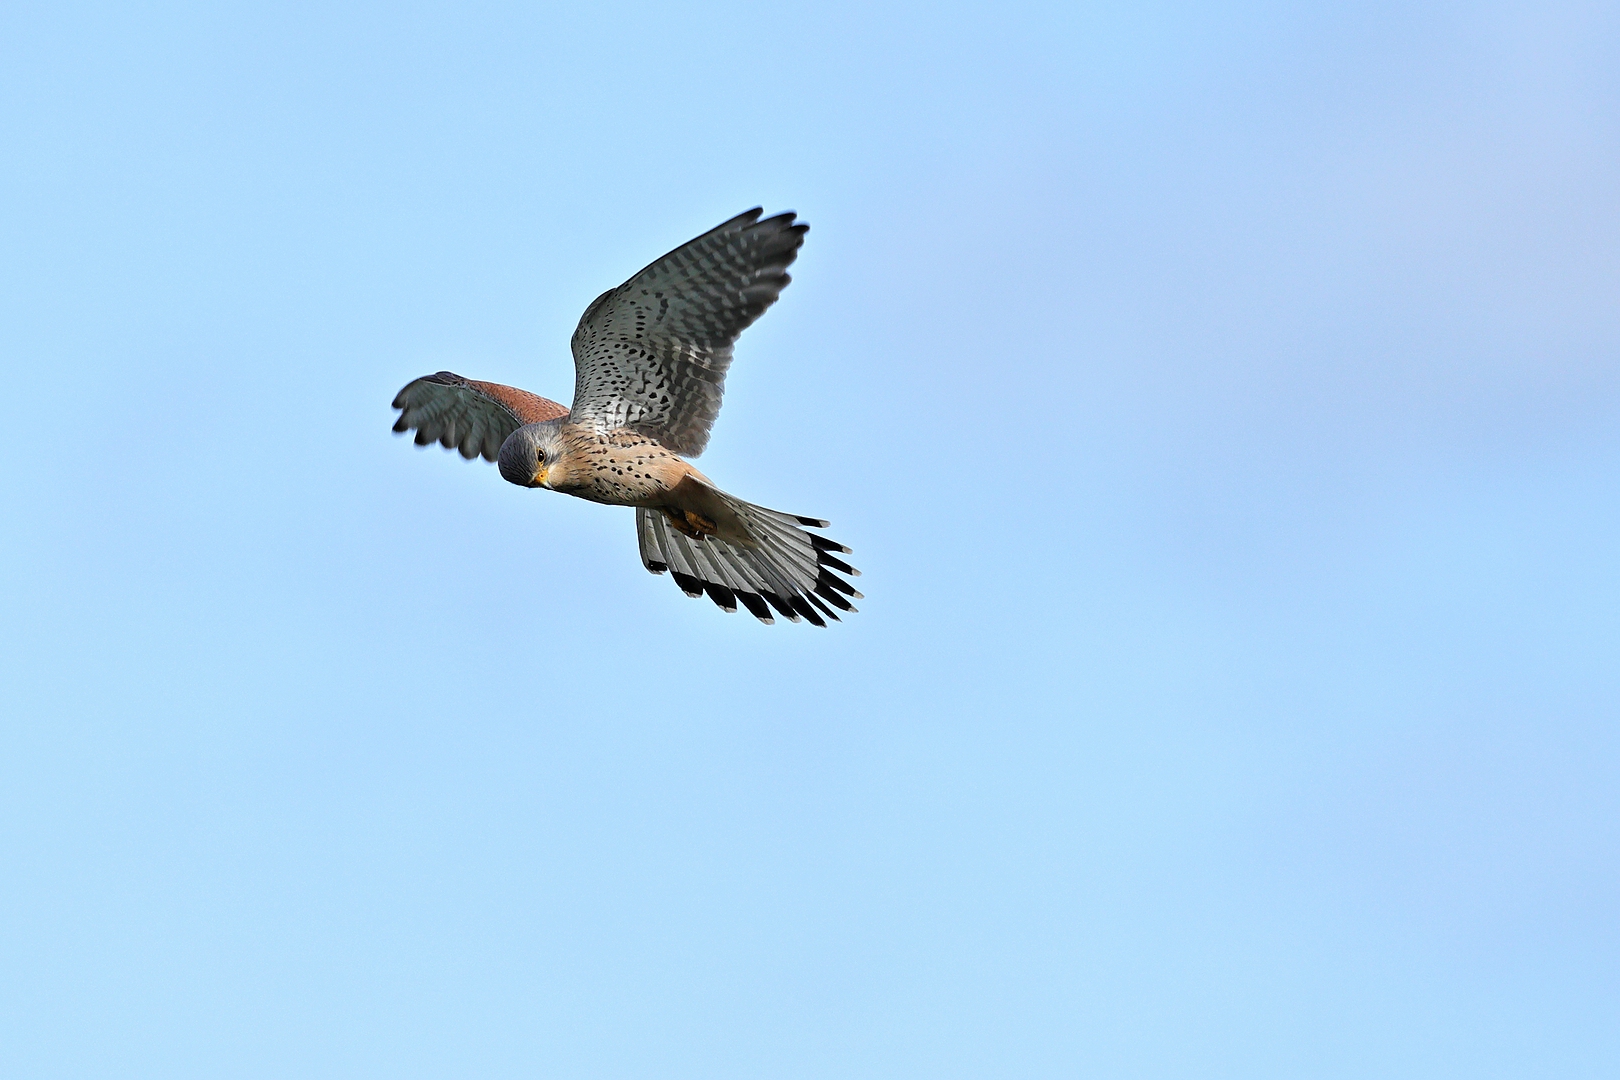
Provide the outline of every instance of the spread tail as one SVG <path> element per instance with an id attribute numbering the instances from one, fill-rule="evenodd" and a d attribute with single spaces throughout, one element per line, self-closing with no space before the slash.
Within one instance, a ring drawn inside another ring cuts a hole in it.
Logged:
<path id="1" fill-rule="evenodd" d="M 852 550 L 806 529 L 828 527 L 826 521 L 775 511 L 715 492 L 746 526 L 751 544 L 676 526 L 662 510 L 637 508 L 636 517 L 641 559 L 648 570 L 658 575 L 668 570 L 677 584 L 689 597 L 709 596 L 722 609 L 732 613 L 740 604 L 766 625 L 773 623 L 772 609 L 794 623 L 802 618 L 817 626 L 826 626 L 825 619 L 839 620 L 838 611 L 856 611 L 847 597 L 863 598 L 840 574 L 856 576 L 860 573 L 837 556 Z"/>

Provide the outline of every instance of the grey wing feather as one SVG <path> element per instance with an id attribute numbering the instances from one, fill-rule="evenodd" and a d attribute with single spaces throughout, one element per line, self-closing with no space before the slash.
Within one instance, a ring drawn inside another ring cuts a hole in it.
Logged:
<path id="1" fill-rule="evenodd" d="M 735 611 L 739 604 L 764 623 L 773 623 L 772 609 L 794 623 L 802 618 L 821 627 L 827 618 L 838 621 L 837 611 L 854 612 L 848 598 L 861 599 L 861 594 L 838 574 L 855 575 L 859 573 L 831 552 L 849 553 L 843 545 L 806 531 L 807 527 L 825 526 L 825 522 L 770 510 L 724 495 L 745 522 L 756 543 L 751 546 L 731 543 L 713 535 L 699 541 L 674 530 L 660 511 L 638 507 L 636 514 L 639 547 L 645 568 L 654 573 L 670 572 L 679 588 L 690 598 L 706 595 L 724 610 Z"/>
<path id="2" fill-rule="evenodd" d="M 436 442 L 460 452 L 468 460 L 481 456 L 493 463 L 505 438 L 522 425 L 566 415 L 566 410 L 560 404 L 514 387 L 468 379 L 452 372 L 443 371 L 414 380 L 401 389 L 393 401 L 393 407 L 402 411 L 393 428 L 397 433 L 415 429 L 415 441 L 419 446 Z"/>
<path id="3" fill-rule="evenodd" d="M 721 404 L 724 383 L 737 337 L 775 301 L 791 279 L 785 270 L 795 260 L 808 225 L 796 224 L 793 212 L 762 219 L 758 207 L 732 219 L 655 261 L 621 286 L 601 295 L 588 307 L 571 340 L 577 375 L 571 420 L 607 430 L 627 426 L 656 439 L 676 453 L 695 457 L 703 451 Z"/>

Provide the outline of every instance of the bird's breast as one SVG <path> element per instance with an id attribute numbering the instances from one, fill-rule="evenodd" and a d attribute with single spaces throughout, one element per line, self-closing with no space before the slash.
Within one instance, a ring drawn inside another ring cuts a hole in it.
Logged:
<path id="1" fill-rule="evenodd" d="M 680 482 L 691 469 L 687 464 L 656 441 L 638 433 L 622 429 L 604 434 L 576 428 L 573 432 L 565 431 L 567 449 L 550 468 L 547 480 L 553 489 L 592 501 L 613 505 L 655 505 L 661 495 Z"/>

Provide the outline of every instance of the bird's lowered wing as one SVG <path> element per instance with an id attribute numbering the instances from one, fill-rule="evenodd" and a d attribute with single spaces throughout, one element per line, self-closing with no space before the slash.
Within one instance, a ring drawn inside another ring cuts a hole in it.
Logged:
<path id="1" fill-rule="evenodd" d="M 402 411 L 392 430 L 399 432 L 415 429 L 415 442 L 422 446 L 437 441 L 447 448 L 456 449 L 469 460 L 481 455 L 490 462 L 497 460 L 502 443 L 517 427 L 566 415 L 568 410 L 556 402 L 511 386 L 468 379 L 446 370 L 414 380 L 401 389 L 393 401 L 393 407 Z"/>
<path id="2" fill-rule="evenodd" d="M 695 456 L 703 451 L 719 408 L 736 338 L 776 300 L 790 279 L 785 269 L 794 261 L 808 229 L 789 212 L 761 220 L 758 207 L 736 217 L 658 259 L 621 286 L 601 295 L 588 307 L 571 340 L 577 375 L 571 421 L 607 430 L 627 426 L 656 439 L 676 453 Z"/>

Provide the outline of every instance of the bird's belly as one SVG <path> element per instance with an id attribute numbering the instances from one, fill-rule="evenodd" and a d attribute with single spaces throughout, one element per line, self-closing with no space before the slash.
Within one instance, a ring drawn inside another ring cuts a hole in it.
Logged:
<path id="1" fill-rule="evenodd" d="M 570 495 L 606 505 L 642 506 L 658 503 L 659 489 L 650 489 L 637 482 L 597 477 L 584 484 L 567 486 L 555 489 Z"/>

